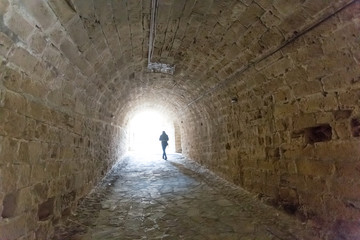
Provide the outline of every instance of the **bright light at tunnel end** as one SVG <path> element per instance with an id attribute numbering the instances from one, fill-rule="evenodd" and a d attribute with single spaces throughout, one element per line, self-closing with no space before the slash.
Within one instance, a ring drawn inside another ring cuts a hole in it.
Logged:
<path id="1" fill-rule="evenodd" d="M 166 116 L 161 112 L 150 109 L 136 113 L 129 123 L 129 150 L 139 153 L 145 154 L 149 153 L 153 154 L 157 153 L 161 156 L 162 151 L 161 146 L 161 142 L 158 140 L 163 130 L 168 134 L 169 138 L 169 144 L 167 149 L 167 153 L 175 152 L 175 148 L 174 125 L 172 121 Z"/>

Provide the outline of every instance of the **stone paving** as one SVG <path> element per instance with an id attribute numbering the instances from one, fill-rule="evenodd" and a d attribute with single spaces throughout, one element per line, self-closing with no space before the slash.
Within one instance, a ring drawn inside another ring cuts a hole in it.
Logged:
<path id="1" fill-rule="evenodd" d="M 292 217 L 260 202 L 254 197 L 237 187 L 217 177 L 209 171 L 177 154 L 170 154 L 168 161 L 161 160 L 161 156 L 129 155 L 81 202 L 76 212 L 57 228 L 55 239 L 84 240 L 92 239 L 97 240 L 114 239 L 174 239 L 209 240 L 215 239 L 228 240 L 281 240 L 320 239 L 316 232 Z"/>

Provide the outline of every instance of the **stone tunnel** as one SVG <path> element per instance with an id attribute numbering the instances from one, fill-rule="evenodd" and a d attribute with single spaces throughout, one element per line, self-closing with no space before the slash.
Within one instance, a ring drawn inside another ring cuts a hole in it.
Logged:
<path id="1" fill-rule="evenodd" d="M 360 1 L 352 0 L 152 0 L 0 0 L 0 239 L 50 239 L 54 226 L 74 209 L 80 201 L 128 151 L 128 121 L 140 110 L 150 108 L 163 112 L 170 118 L 175 129 L 176 149 L 188 158 L 193 160 L 230 182 L 239 186 L 273 207 L 280 208 L 304 222 L 316 222 L 322 228 L 334 233 L 334 239 L 360 239 Z"/>

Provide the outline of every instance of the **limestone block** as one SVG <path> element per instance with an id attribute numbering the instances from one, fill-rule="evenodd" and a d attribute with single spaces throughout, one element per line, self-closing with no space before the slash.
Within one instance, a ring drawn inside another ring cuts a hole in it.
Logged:
<path id="1" fill-rule="evenodd" d="M 320 82 L 321 81 L 302 81 L 295 84 L 292 87 L 294 94 L 297 97 L 302 97 L 304 96 L 322 92 L 322 86 Z"/>
<path id="2" fill-rule="evenodd" d="M 47 4 L 47 3 L 42 0 L 34 0 L 32 1 L 19 1 L 21 5 L 25 8 L 27 12 L 31 14 L 31 16 L 35 18 L 44 31 L 45 31 L 50 27 L 56 22 L 56 18 L 52 11 Z"/>
<path id="3" fill-rule="evenodd" d="M 237 43 L 238 44 L 240 48 L 247 48 L 253 44 L 254 44 L 254 39 L 260 39 L 263 34 L 268 30 L 265 25 L 264 25 L 260 22 L 256 22 L 251 30 L 249 29 L 246 31 L 242 37 L 238 38 Z"/>
<path id="4" fill-rule="evenodd" d="M 8 91 L 5 92 L 4 101 L 4 108 L 6 108 L 10 110 L 14 110 L 19 113 L 22 114 L 24 114 L 26 109 L 26 99 L 21 95 L 20 94 Z"/>
<path id="5" fill-rule="evenodd" d="M 23 216 L 17 216 L 17 217 L 10 219 L 8 220 L 10 221 L 1 221 L 0 226 L 1 237 L 5 239 L 16 239 L 26 234 L 26 218 Z"/>
<path id="6" fill-rule="evenodd" d="M 0 151 L 0 165 L 2 165 L 4 166 L 9 164 L 15 162 L 16 159 L 18 155 L 19 143 L 19 142 L 13 139 L 5 137 L 1 137 L 0 142 L 1 142 Z"/>
<path id="7" fill-rule="evenodd" d="M 0 55 L 7 56 L 7 55 L 9 51 L 13 45 L 13 41 L 5 34 L 1 32 L 0 33 Z M 1 9 L 1 5 L 0 7 Z"/>
<path id="8" fill-rule="evenodd" d="M 296 189 L 290 188 L 281 187 L 279 190 L 279 194 L 280 200 L 281 202 L 285 202 L 286 204 L 297 205 L 299 202 L 298 195 Z"/>
<path id="9" fill-rule="evenodd" d="M 298 104 L 293 102 L 293 103 L 276 104 L 274 107 L 274 115 L 277 117 L 284 117 L 293 115 L 298 113 L 299 112 L 299 108 Z"/>
<path id="10" fill-rule="evenodd" d="M 23 18 L 23 15 L 18 12 L 14 9 L 11 9 L 13 10 L 7 12 L 4 16 L 4 22 L 7 27 L 12 31 L 21 39 L 22 39 L 25 43 L 28 37 L 34 29 L 34 28 L 27 20 Z"/>
<path id="11" fill-rule="evenodd" d="M 58 66 L 58 65 L 60 61 L 61 56 L 60 52 L 56 49 L 54 45 L 50 44 L 45 47 L 43 54 L 43 59 L 53 66 Z"/>
<path id="12" fill-rule="evenodd" d="M 31 180 L 30 178 L 31 184 L 33 184 L 38 183 L 44 180 L 46 176 L 46 164 L 44 163 L 39 163 L 32 165 L 31 172 Z"/>
<path id="13" fill-rule="evenodd" d="M 274 45 L 275 42 L 275 44 L 279 44 L 281 43 L 285 40 L 282 34 L 277 27 L 272 27 L 261 36 L 260 41 L 260 45 L 264 47 L 267 51 L 267 49 L 271 49 Z"/>
<path id="14" fill-rule="evenodd" d="M 39 61 L 35 66 L 33 71 L 32 73 L 32 77 L 36 80 L 41 80 L 45 78 L 47 74 L 48 70 L 48 65 L 45 63 L 41 61 L 41 62 Z"/>
<path id="15" fill-rule="evenodd" d="M 266 0 L 254 0 L 254 2 L 258 4 L 258 5 L 264 9 L 269 9 L 273 7 L 273 6 L 272 2 L 270 2 Z M 253 1 L 246 0 L 241 1 L 245 3 L 247 2 L 251 2 L 250 3 Z M 249 5 L 248 3 L 247 5 Z"/>
<path id="16" fill-rule="evenodd" d="M 302 175 L 316 176 L 321 177 L 327 177 L 333 175 L 335 168 L 334 164 L 330 162 L 326 162 L 308 159 L 300 159 L 296 161 L 298 172 L 298 173 Z"/>
<path id="17" fill-rule="evenodd" d="M 274 91 L 273 98 L 276 103 L 280 103 L 287 102 L 292 100 L 292 97 L 290 88 L 286 87 L 281 87 Z"/>
<path id="18" fill-rule="evenodd" d="M 270 28 L 279 25 L 281 21 L 281 17 L 278 15 L 280 15 L 276 9 L 270 9 L 272 10 L 267 10 L 260 18 L 262 23 L 268 28 Z"/>
<path id="19" fill-rule="evenodd" d="M 270 65 L 266 68 L 264 68 L 262 72 L 265 76 L 269 78 L 273 78 L 281 76 L 285 74 L 289 69 L 293 68 L 293 61 L 287 57 L 283 57 L 274 63 Z"/>
<path id="20" fill-rule="evenodd" d="M 54 44 L 55 46 L 60 47 L 60 45 L 65 38 L 67 34 L 66 33 L 61 23 L 56 23 L 53 27 L 48 30 L 49 34 L 50 35 L 48 35 L 51 40 Z"/>
<path id="21" fill-rule="evenodd" d="M 255 3 L 252 3 L 241 15 L 238 19 L 245 27 L 249 27 L 251 25 L 263 15 L 265 11 L 260 6 Z"/>
<path id="22" fill-rule="evenodd" d="M 2 70 L 1 79 L 4 86 L 10 90 L 14 91 L 15 92 L 19 92 L 22 81 L 21 75 L 16 71 L 12 69 L 5 67 Z"/>
<path id="23" fill-rule="evenodd" d="M 37 184 L 33 185 L 32 190 L 33 203 L 36 204 L 38 204 L 45 201 L 49 196 L 49 188 L 48 184 L 41 182 L 39 183 L 35 183 Z"/>
<path id="24" fill-rule="evenodd" d="M 74 8 L 65 1 L 51 0 L 49 0 L 48 3 L 56 15 L 57 17 L 62 23 L 64 25 L 73 18 L 76 14 L 76 12 Z"/>
<path id="25" fill-rule="evenodd" d="M 7 0 L 0 0 L 0 15 L 4 15 L 5 14 L 7 10 L 9 5 L 9 1 Z"/>
<path id="26" fill-rule="evenodd" d="M 31 78 L 25 77 L 27 76 L 22 76 L 23 80 L 21 85 L 21 89 L 28 94 L 34 97 L 42 99 L 46 94 L 47 90 L 44 84 L 44 83 L 35 80 Z"/>
<path id="27" fill-rule="evenodd" d="M 0 170 L 0 192 L 5 193 L 9 193 L 15 191 L 16 189 L 17 180 L 16 177 L 17 176 L 16 171 L 11 164 L 6 165 L 8 166 L 2 166 Z"/>
<path id="28" fill-rule="evenodd" d="M 321 159 L 325 161 L 337 161 L 341 162 L 342 161 L 351 162 L 358 161 L 360 155 L 358 155 L 360 151 L 358 148 L 359 144 L 357 141 L 343 140 L 341 141 L 336 141 L 324 142 L 320 144 L 317 144 L 314 150 L 314 154 L 317 156 L 321 156 Z M 333 151 L 329 151 L 330 148 Z"/>
<path id="29" fill-rule="evenodd" d="M 42 34 L 38 31 L 37 31 L 29 37 L 29 44 L 32 50 L 36 54 L 41 54 L 45 48 L 47 44 L 47 42 Z"/>
<path id="30" fill-rule="evenodd" d="M 79 48 L 83 53 L 86 49 L 84 48 L 88 43 L 89 45 L 89 38 L 80 18 L 74 18 L 74 19 L 69 25 L 67 29 L 69 34 L 71 38 Z"/>
<path id="31" fill-rule="evenodd" d="M 30 141 L 32 142 L 28 142 L 28 152 L 29 162 L 33 165 L 39 163 L 41 159 L 42 150 L 42 146 L 40 142 Z"/>
<path id="32" fill-rule="evenodd" d="M 25 129 L 25 125 L 26 121 L 24 116 L 21 115 L 14 112 L 8 112 L 7 119 L 8 120 L 4 122 L 4 126 L 5 125 L 3 129 L 6 133 L 9 136 L 14 137 L 21 138 L 23 134 Z"/>
<path id="33" fill-rule="evenodd" d="M 305 114 L 294 116 L 293 121 L 293 127 L 295 131 L 297 130 L 301 130 L 306 128 L 315 126 L 316 125 L 316 121 L 315 114 L 309 113 L 310 114 Z"/>
<path id="34" fill-rule="evenodd" d="M 294 34 L 295 33 L 300 31 L 303 27 L 308 25 L 310 21 L 310 16 L 304 9 L 300 8 L 299 9 L 286 17 L 283 20 L 279 26 L 280 31 L 284 33 L 284 37 L 287 39 L 293 36 Z"/>
<path id="35" fill-rule="evenodd" d="M 10 54 L 9 57 L 9 61 L 13 62 L 13 63 L 21 68 L 28 73 L 32 73 L 36 64 L 37 64 L 38 60 L 26 50 L 20 47 L 16 47 Z"/>
<path id="36" fill-rule="evenodd" d="M 331 94 L 324 96 L 320 94 L 315 94 L 317 95 L 312 95 L 306 98 L 300 100 L 299 105 L 300 109 L 304 112 L 307 113 L 325 111 L 330 111 L 337 110 L 338 108 L 338 104 L 335 95 Z"/>

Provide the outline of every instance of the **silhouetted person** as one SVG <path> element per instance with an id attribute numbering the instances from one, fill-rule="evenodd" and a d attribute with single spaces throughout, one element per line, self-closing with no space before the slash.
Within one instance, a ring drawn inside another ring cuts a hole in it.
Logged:
<path id="1" fill-rule="evenodd" d="M 167 156 L 165 151 L 168 144 L 167 140 L 168 141 L 169 140 L 168 136 L 165 132 L 164 130 L 162 133 L 162 134 L 159 139 L 161 142 L 163 151 L 163 155 L 162 158 L 166 160 L 167 160 Z"/>

